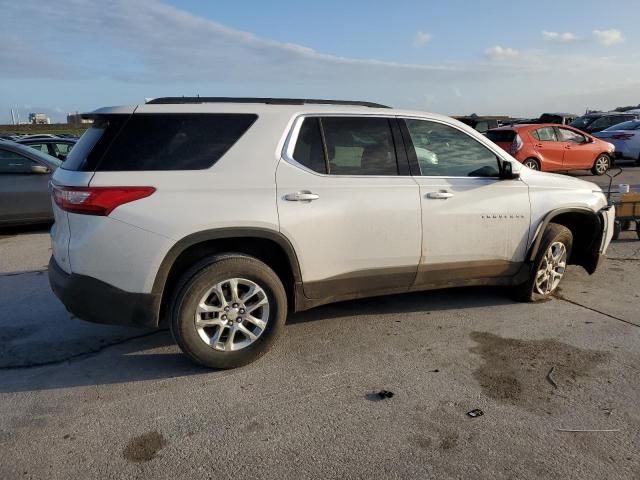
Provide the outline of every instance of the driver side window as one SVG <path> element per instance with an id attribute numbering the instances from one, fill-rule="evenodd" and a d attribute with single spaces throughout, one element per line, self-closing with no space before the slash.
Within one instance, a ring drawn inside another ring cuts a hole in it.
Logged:
<path id="1" fill-rule="evenodd" d="M 38 164 L 19 154 L 6 150 L 0 150 L 0 174 L 25 174 L 32 173 L 32 167 Z"/>
<path id="2" fill-rule="evenodd" d="M 405 121 L 414 147 L 421 174 L 423 176 L 472 177 L 499 177 L 499 168 L 498 159 L 492 151 L 467 134 L 453 127 L 440 123 L 424 120 L 406 119 Z"/>

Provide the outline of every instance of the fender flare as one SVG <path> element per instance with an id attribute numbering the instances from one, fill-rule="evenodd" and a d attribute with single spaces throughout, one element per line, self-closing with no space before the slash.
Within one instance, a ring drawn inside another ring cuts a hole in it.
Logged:
<path id="1" fill-rule="evenodd" d="M 527 256 L 527 261 L 532 262 L 534 261 L 539 249 L 543 234 L 549 223 L 551 223 L 554 218 L 562 214 L 569 213 L 577 213 L 586 215 L 592 218 L 595 224 L 602 226 L 602 220 L 600 215 L 587 207 L 569 207 L 567 208 L 561 208 L 553 210 L 547 213 L 539 224 L 534 235 L 534 240 L 532 243 Z M 594 243 L 599 246 L 600 243 L 600 238 L 594 238 Z M 602 228 L 600 228 L 600 237 L 602 234 Z"/>
<path id="2" fill-rule="evenodd" d="M 253 227 L 230 227 L 205 230 L 191 234 L 181 239 L 172 246 L 163 259 L 157 272 L 152 289 L 152 293 L 162 296 L 170 272 L 177 258 L 185 251 L 189 248 L 197 244 L 213 240 L 229 238 L 258 238 L 272 241 L 276 243 L 283 249 L 290 263 L 295 282 L 301 282 L 302 275 L 297 255 L 293 246 L 286 236 L 279 232 L 265 228 Z"/>

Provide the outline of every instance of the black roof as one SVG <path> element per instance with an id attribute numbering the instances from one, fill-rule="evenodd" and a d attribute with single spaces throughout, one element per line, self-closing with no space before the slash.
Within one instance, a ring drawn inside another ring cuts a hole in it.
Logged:
<path id="1" fill-rule="evenodd" d="M 150 104 L 191 104 L 214 103 L 260 103 L 278 105 L 296 105 L 313 104 L 363 106 L 373 108 L 391 108 L 388 106 L 371 102 L 318 99 L 283 98 L 245 97 L 198 97 L 161 97 L 150 100 L 145 103 Z"/>

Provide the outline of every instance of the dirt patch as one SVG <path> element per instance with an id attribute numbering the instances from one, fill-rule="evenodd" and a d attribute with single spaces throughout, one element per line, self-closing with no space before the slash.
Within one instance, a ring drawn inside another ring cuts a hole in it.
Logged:
<path id="1" fill-rule="evenodd" d="M 458 440 L 458 434 L 454 432 L 447 434 L 442 437 L 440 443 L 439 448 L 443 450 L 449 450 L 457 446 Z"/>
<path id="2" fill-rule="evenodd" d="M 528 341 L 501 337 L 485 332 L 473 332 L 470 337 L 479 344 L 470 350 L 482 357 L 482 363 L 473 374 L 487 396 L 502 402 L 535 411 L 546 410 L 549 402 L 554 395 L 564 395 L 571 390 L 580 386 L 579 379 L 588 376 L 596 366 L 609 358 L 610 354 L 606 352 L 582 349 L 552 340 L 540 340 Z M 557 390 L 546 378 L 549 371 L 554 366 L 553 378 L 557 384 Z"/>
<path id="3" fill-rule="evenodd" d="M 135 437 L 131 439 L 123 451 L 123 457 L 128 460 L 134 462 L 144 462 L 152 460 L 156 456 L 157 452 L 163 448 L 167 443 L 162 434 L 156 431 L 152 431 Z"/>

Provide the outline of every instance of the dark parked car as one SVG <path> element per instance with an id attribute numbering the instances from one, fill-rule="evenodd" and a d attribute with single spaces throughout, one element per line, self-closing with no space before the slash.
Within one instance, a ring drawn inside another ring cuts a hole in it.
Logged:
<path id="1" fill-rule="evenodd" d="M 64 161 L 73 147 L 77 142 L 77 140 L 69 138 L 52 137 L 48 138 L 38 137 L 39 138 L 27 137 L 16 140 L 17 143 L 23 144 Z"/>
<path id="2" fill-rule="evenodd" d="M 570 126 L 588 133 L 593 133 L 598 132 L 620 123 L 639 118 L 640 114 L 615 112 L 598 112 L 596 113 L 590 113 L 583 116 L 579 117 L 569 124 Z"/>
<path id="3" fill-rule="evenodd" d="M 43 153 L 35 149 L 13 142 L 0 140 L 0 225 L 11 225 L 33 223 L 44 223 L 53 221 L 52 205 L 48 185 L 52 172 L 63 163 L 58 159 Z"/>
<path id="4" fill-rule="evenodd" d="M 491 129 L 496 128 L 502 125 L 501 119 L 494 117 L 466 116 L 461 116 L 457 117 L 452 117 L 468 126 L 485 135 L 487 131 Z"/>
<path id="5" fill-rule="evenodd" d="M 572 123 L 577 117 L 577 115 L 569 113 L 543 113 L 539 119 L 536 123 L 548 123 L 553 124 L 568 125 Z"/>

